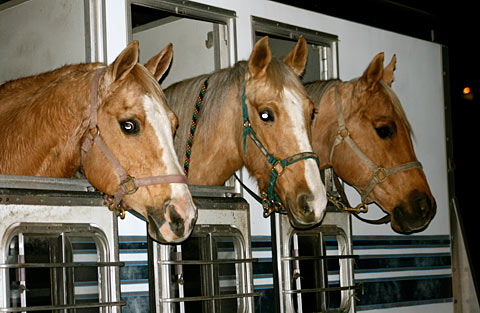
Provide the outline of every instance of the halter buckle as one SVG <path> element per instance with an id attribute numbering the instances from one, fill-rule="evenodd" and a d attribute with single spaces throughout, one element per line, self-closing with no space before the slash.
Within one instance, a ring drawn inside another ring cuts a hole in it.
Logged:
<path id="1" fill-rule="evenodd" d="M 384 181 L 388 178 L 388 176 L 387 172 L 385 168 L 379 168 L 374 172 L 374 176 L 379 183 L 380 183 Z"/>
<path id="2" fill-rule="evenodd" d="M 343 139 L 349 136 L 349 130 L 346 128 L 342 128 L 344 129 L 339 129 L 337 132 L 338 135 Z"/>
<path id="3" fill-rule="evenodd" d="M 112 203 L 108 205 L 108 208 L 109 210 L 114 212 L 117 217 L 120 217 L 120 219 L 124 219 L 126 214 L 125 213 L 125 208 L 122 207 L 124 206 L 119 205 L 118 207 L 113 204 L 115 203 Z"/>
<path id="4" fill-rule="evenodd" d="M 125 208 L 119 203 L 117 207 L 115 204 L 115 202 L 113 197 L 106 195 L 104 196 L 105 202 L 105 203 L 110 211 L 113 211 L 117 217 L 120 217 L 120 219 L 124 219 L 126 214 L 125 213 Z"/>
<path id="5" fill-rule="evenodd" d="M 263 212 L 263 216 L 264 218 L 268 218 L 271 214 L 276 213 L 281 213 L 284 209 L 283 205 L 281 202 L 275 201 L 270 201 L 268 198 L 268 194 L 265 192 L 261 192 L 262 200 Z"/>
<path id="6" fill-rule="evenodd" d="M 272 171 L 276 171 L 278 176 L 278 177 L 282 175 L 285 169 L 285 167 L 283 167 L 279 161 L 276 161 L 274 165 L 272 167 Z"/>
<path id="7" fill-rule="evenodd" d="M 135 193 L 138 189 L 138 188 L 135 184 L 134 177 L 130 176 L 126 176 L 128 177 L 124 180 L 120 182 L 120 186 L 124 189 L 125 194 L 129 195 Z"/>

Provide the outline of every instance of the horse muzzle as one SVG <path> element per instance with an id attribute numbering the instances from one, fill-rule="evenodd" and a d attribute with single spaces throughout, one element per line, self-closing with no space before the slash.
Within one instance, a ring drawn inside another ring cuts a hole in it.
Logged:
<path id="1" fill-rule="evenodd" d="M 391 215 L 391 225 L 393 230 L 399 233 L 408 234 L 422 231 L 427 227 L 435 215 L 436 213 L 436 203 L 434 198 L 424 193 L 417 192 L 413 192 L 408 196 L 408 201 L 395 207 Z"/>
<path id="2" fill-rule="evenodd" d="M 310 228 L 318 224 L 322 221 L 325 211 L 325 206 L 322 202 L 322 199 L 318 197 L 311 193 L 299 193 L 294 202 L 291 197 L 287 196 L 288 211 L 289 217 L 290 222 L 293 227 L 301 229 Z"/>
<path id="3" fill-rule="evenodd" d="M 192 232 L 198 216 L 197 208 L 189 198 L 186 197 L 181 199 L 172 199 L 165 202 L 162 208 L 154 207 L 148 207 L 147 219 L 148 225 L 148 235 L 154 240 L 161 243 L 178 243 L 183 241 L 189 237 Z"/>

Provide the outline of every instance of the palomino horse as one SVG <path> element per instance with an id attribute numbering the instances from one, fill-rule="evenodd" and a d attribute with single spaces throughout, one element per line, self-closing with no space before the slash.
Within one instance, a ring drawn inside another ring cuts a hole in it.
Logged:
<path id="1" fill-rule="evenodd" d="M 298 77 L 304 69 L 307 55 L 306 41 L 301 37 L 294 49 L 282 60 L 272 59 L 267 36 L 257 42 L 248 61 L 240 61 L 232 67 L 179 82 L 164 90 L 170 105 L 180 121 L 175 140 L 175 146 L 178 156 L 184 163 L 190 184 L 221 185 L 244 165 L 257 180 L 259 188 L 262 192 L 264 208 L 270 206 L 273 202 L 283 204 L 289 214 L 292 225 L 299 227 L 308 227 L 320 222 L 323 217 L 326 205 L 326 195 L 317 164 L 317 158 L 312 152 L 310 133 L 311 116 L 313 105 Z M 184 103 L 192 103 L 187 108 Z"/>
<path id="2" fill-rule="evenodd" d="M 315 105 L 316 113 L 312 126 L 313 148 L 319 157 L 321 170 L 332 166 L 336 174 L 359 191 L 364 204 L 374 202 L 390 215 L 392 229 L 400 233 L 410 233 L 424 230 L 435 215 L 436 205 L 420 163 L 417 160 L 411 140 L 411 128 L 399 100 L 391 88 L 396 60 L 395 55 L 387 68 L 383 68 L 384 54 L 380 53 L 373 60 L 360 78 L 349 82 L 333 81 L 319 81 L 306 84 L 306 89 Z"/>
<path id="3" fill-rule="evenodd" d="M 99 63 L 69 65 L 47 73 L 8 82 L 0 86 L 0 174 L 59 177 L 71 177 L 81 167 L 88 181 L 104 194 L 115 195 L 115 206 L 119 206 L 121 200 L 126 207 L 134 209 L 148 221 L 148 232 L 152 238 L 161 242 L 177 242 L 183 240 L 191 233 L 197 212 L 173 147 L 173 133 L 178 120 L 168 107 L 163 92 L 156 81 L 168 68 L 172 55 L 172 45 L 168 46 L 144 66 L 138 63 L 138 42 L 133 42 L 123 50 L 112 64 L 106 67 Z"/>

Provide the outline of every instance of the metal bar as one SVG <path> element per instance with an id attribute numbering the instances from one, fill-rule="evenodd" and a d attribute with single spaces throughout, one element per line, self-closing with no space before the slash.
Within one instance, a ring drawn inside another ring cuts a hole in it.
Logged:
<path id="1" fill-rule="evenodd" d="M 199 260 L 184 260 L 180 261 L 170 260 L 160 260 L 159 259 L 158 264 L 165 265 L 176 265 L 180 264 L 185 265 L 203 265 L 228 264 L 249 263 L 257 262 L 260 260 L 257 258 L 249 258 L 247 259 L 243 259 L 221 260 L 213 260 L 209 261 Z"/>
<path id="2" fill-rule="evenodd" d="M 296 287 L 298 289 L 302 289 L 301 283 L 300 268 L 300 261 L 298 260 L 299 254 L 299 252 L 298 233 L 294 233 L 293 236 L 293 251 L 294 257 L 297 259 L 294 261 L 293 268 L 293 275 L 292 279 L 296 280 L 295 281 Z M 303 305 L 299 305 L 303 303 L 302 298 L 302 294 L 298 292 L 297 297 L 297 303 L 299 304 L 297 308 L 297 313 L 303 313 Z"/>
<path id="3" fill-rule="evenodd" d="M 116 266 L 121 267 L 125 266 L 125 262 L 75 262 L 73 263 L 33 263 L 11 264 L 0 264 L 0 269 L 5 268 L 3 269 L 12 268 L 46 268 L 79 267 L 101 267 Z"/>
<path id="4" fill-rule="evenodd" d="M 159 300 L 162 303 L 170 303 L 187 302 L 202 301 L 223 300 L 228 299 L 243 298 L 259 296 L 260 295 L 257 291 L 252 293 L 236 294 L 231 294 L 212 296 L 199 296 L 195 297 L 177 298 L 163 298 Z"/>
<path id="5" fill-rule="evenodd" d="M 281 260 L 284 261 L 288 261 L 307 260 L 314 260 L 333 259 L 358 259 L 360 255 L 332 255 L 328 256 L 302 256 L 294 257 L 296 256 L 290 257 L 282 257 Z"/>
<path id="6" fill-rule="evenodd" d="M 31 176 L 7 175 L 0 174 L 0 188 L 25 189 L 29 189 L 63 191 L 74 191 L 91 192 L 96 190 L 86 179 L 58 178 Z"/>
<path id="7" fill-rule="evenodd" d="M 354 285 L 352 286 L 337 287 L 317 288 L 306 289 L 296 290 L 284 290 L 283 293 L 286 294 L 290 294 L 307 293 L 322 292 L 327 291 L 327 292 L 331 291 L 335 291 L 350 290 L 360 289 L 362 287 L 359 285 Z"/>
<path id="8" fill-rule="evenodd" d="M 65 305 L 51 306 L 40 306 L 24 307 L 20 307 L 0 308 L 0 312 L 20 312 L 33 311 L 56 310 L 77 309 L 92 308 L 109 307 L 118 306 L 122 306 L 126 305 L 126 301 L 119 301 L 115 302 L 92 303 L 80 304 Z"/>
<path id="9" fill-rule="evenodd" d="M 26 273 L 24 269 L 20 269 L 19 272 L 19 286 L 21 291 L 20 292 L 21 306 L 26 306 L 26 289 L 27 291 L 26 284 Z M 24 238 L 24 234 L 19 232 L 18 237 L 18 261 L 22 263 L 20 264 L 25 264 Z"/>
<path id="10" fill-rule="evenodd" d="M 184 298 L 184 285 L 183 268 L 181 264 L 176 266 L 176 271 L 178 287 L 179 295 L 180 298 Z M 177 255 L 177 260 L 181 261 L 183 259 L 182 252 L 182 246 L 177 244 L 176 249 L 177 247 L 177 252 L 176 257 Z M 184 303 L 180 303 L 180 313 L 185 313 L 185 305 Z"/>

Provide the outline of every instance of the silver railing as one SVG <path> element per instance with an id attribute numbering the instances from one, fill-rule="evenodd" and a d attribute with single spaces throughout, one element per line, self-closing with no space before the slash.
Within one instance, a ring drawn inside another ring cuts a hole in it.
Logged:
<path id="1" fill-rule="evenodd" d="M 118 259 L 118 234 L 116 217 L 104 206 L 102 197 L 84 180 L 0 175 L 0 264 L 0 312 L 32 312 L 36 311 L 73 312 L 81 309 L 82 312 L 121 312 L 120 307 L 126 303 L 120 300 L 119 267 L 125 265 Z"/>
<path id="2" fill-rule="evenodd" d="M 210 313 L 247 312 L 254 312 L 254 296 L 258 296 L 253 289 L 252 263 L 258 260 L 251 257 L 251 243 L 249 213 L 249 207 L 247 202 L 237 194 L 233 193 L 230 188 L 218 187 L 191 186 L 191 190 L 199 210 L 197 223 L 191 237 L 180 245 L 162 245 L 155 242 L 150 242 L 151 277 L 150 282 L 151 311 L 159 313 L 206 312 Z"/>
<path id="3" fill-rule="evenodd" d="M 352 244 L 351 221 L 349 213 L 337 211 L 329 207 L 321 226 L 307 230 L 299 230 L 292 228 L 286 215 L 276 214 L 272 219 L 274 231 L 272 236 L 274 271 L 274 280 L 277 312 L 347 312 L 351 313 L 355 312 L 355 291 L 360 287 L 354 284 L 353 267 L 353 260 L 358 256 L 352 255 Z M 333 243 L 327 248 L 326 241 Z"/>

